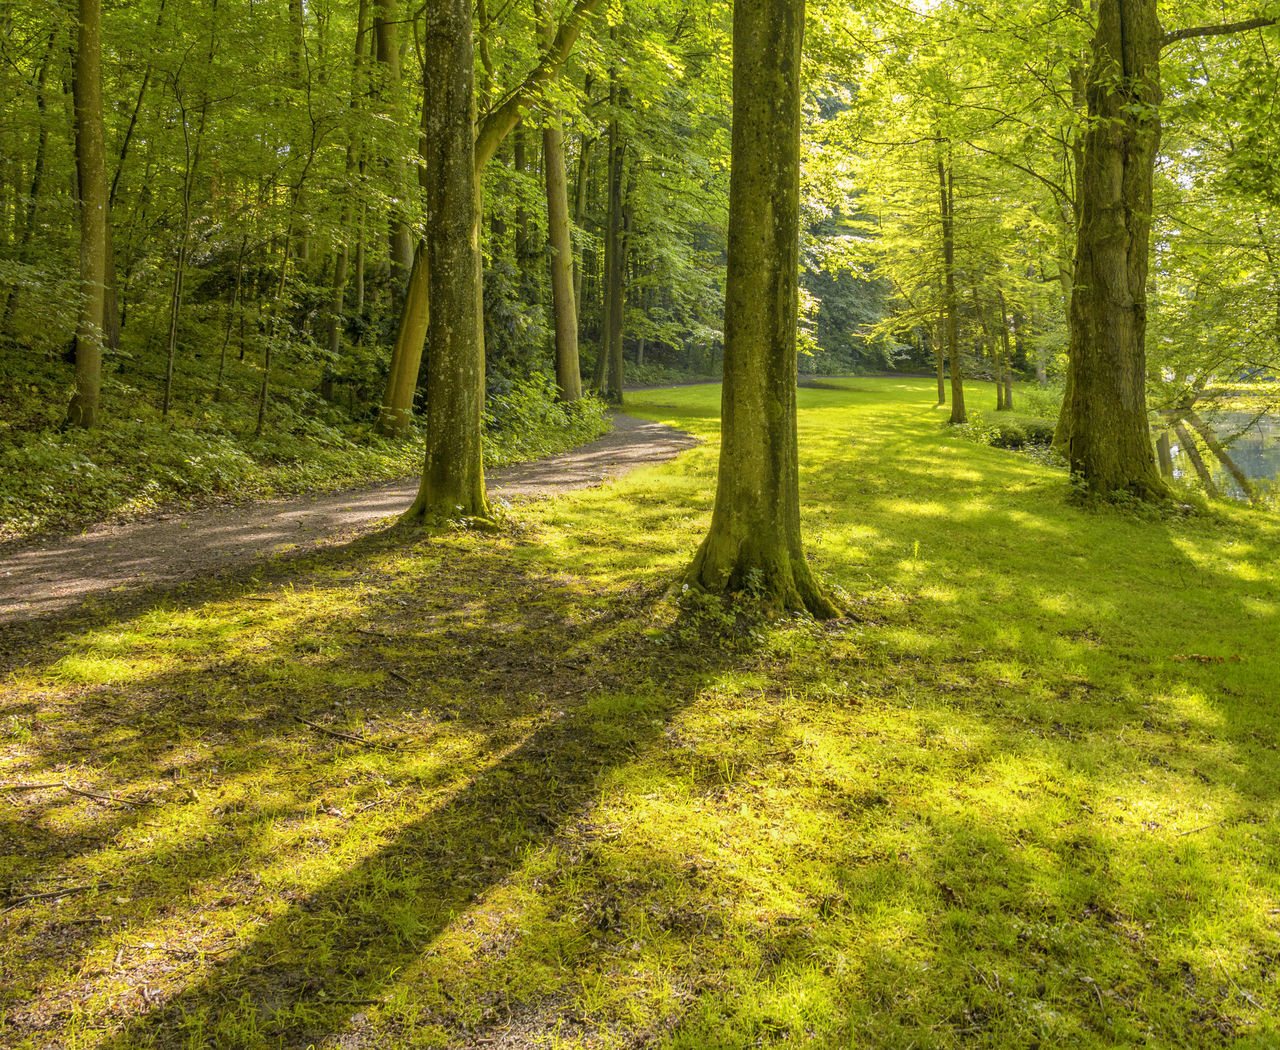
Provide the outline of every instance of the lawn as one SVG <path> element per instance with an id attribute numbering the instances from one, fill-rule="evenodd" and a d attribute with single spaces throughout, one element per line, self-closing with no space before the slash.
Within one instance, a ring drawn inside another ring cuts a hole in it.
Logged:
<path id="1" fill-rule="evenodd" d="M 930 381 L 862 379 L 799 393 L 806 542 L 819 572 L 846 596 L 848 619 L 760 624 L 716 603 L 665 596 L 706 529 L 715 485 L 718 387 L 693 387 L 629 394 L 630 410 L 696 431 L 708 441 L 672 464 L 552 501 L 515 504 L 500 532 L 383 530 L 341 549 L 13 630 L 0 643 L 0 786 L 0 837 L 0 1047 L 749 1047 L 1276 1047 L 1280 1038 L 1280 518 L 1232 506 L 1164 516 L 1073 505 L 1065 474 L 1019 454 L 976 445 L 947 430 Z"/>

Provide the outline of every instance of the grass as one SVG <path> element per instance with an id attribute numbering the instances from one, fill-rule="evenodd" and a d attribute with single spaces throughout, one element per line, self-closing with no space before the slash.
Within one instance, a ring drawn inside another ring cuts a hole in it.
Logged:
<path id="1" fill-rule="evenodd" d="M 628 395 L 631 410 L 703 434 L 705 446 L 608 487 L 518 507 L 502 533 L 385 531 L 326 554 L 10 630 L 0 697 L 0 784 L 52 784 L 1 792 L 0 1045 L 7 1047 L 741 1047 L 787 1043 L 823 1047 L 1272 1047 L 1280 1040 L 1280 748 L 1279 519 L 1234 507 L 1169 518 L 1075 507 L 1061 472 L 947 432 L 927 381 L 864 378 L 800 393 L 804 527 L 818 569 L 849 595 L 855 615 L 834 624 L 795 620 L 737 631 L 725 609 L 673 607 L 662 591 L 705 532 L 714 488 L 718 391 L 701 386 Z"/>

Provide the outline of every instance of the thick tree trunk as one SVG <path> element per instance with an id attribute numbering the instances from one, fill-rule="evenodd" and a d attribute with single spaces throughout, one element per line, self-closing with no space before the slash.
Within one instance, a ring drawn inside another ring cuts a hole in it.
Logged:
<path id="1" fill-rule="evenodd" d="M 805 610 L 822 617 L 840 612 L 813 577 L 803 552 L 800 530 L 796 406 L 798 294 L 800 82 L 805 0 L 736 0 L 734 8 L 732 148 L 721 448 L 716 498 L 710 529 L 686 575 L 688 584 L 714 592 L 750 592 L 774 610 Z"/>
<path id="2" fill-rule="evenodd" d="M 67 424 L 87 428 L 96 425 L 99 406 L 106 297 L 106 282 L 108 259 L 108 200 L 100 59 L 100 0 L 80 0 L 74 84 L 74 100 L 81 236 L 80 251 L 80 279 L 81 303 L 75 341 L 75 392 L 68 407 Z"/>
<path id="3" fill-rule="evenodd" d="M 426 455 L 420 492 L 404 519 L 412 522 L 489 516 L 483 473 L 481 436 L 484 393 L 484 342 L 481 287 L 480 212 L 476 174 L 472 16 L 471 0 L 442 0 L 427 7 L 425 18 L 424 95 L 430 102 L 423 119 L 422 156 L 426 187 L 426 257 L 431 308 L 428 330 L 433 351 L 427 381 Z"/>
<path id="4" fill-rule="evenodd" d="M 1165 500 L 1171 494 L 1156 465 L 1147 419 L 1145 337 L 1147 315 L 1146 292 L 1154 162 L 1160 139 L 1159 25 L 1155 0 L 1101 0 L 1086 91 L 1090 121 L 1084 138 L 1081 180 L 1081 208 L 1071 309 L 1070 404 L 1066 411 L 1065 450 L 1072 474 L 1092 492 L 1105 496 L 1122 492 L 1146 500 Z"/>

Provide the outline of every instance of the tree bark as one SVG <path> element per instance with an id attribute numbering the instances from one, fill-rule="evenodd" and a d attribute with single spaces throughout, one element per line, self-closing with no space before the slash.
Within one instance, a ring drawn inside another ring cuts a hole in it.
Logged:
<path id="1" fill-rule="evenodd" d="M 733 108 L 721 448 L 716 497 L 710 529 L 685 576 L 689 584 L 712 592 L 749 592 L 771 610 L 806 610 L 818 616 L 835 616 L 840 612 L 816 581 L 804 556 L 800 530 L 796 406 L 798 297 L 800 82 L 805 0 L 735 0 L 733 19 Z"/>
<path id="2" fill-rule="evenodd" d="M 1010 342 L 1010 321 L 1005 298 L 1002 290 L 998 292 L 1001 315 L 1001 339 L 1003 350 L 1003 367 L 1004 407 L 1005 411 L 1012 411 L 1014 407 L 1013 400 L 1013 387 L 1012 356 Z"/>
<path id="3" fill-rule="evenodd" d="M 430 101 L 423 118 L 422 156 L 426 187 L 426 256 L 430 304 L 429 334 L 433 353 L 427 379 L 426 452 L 420 494 L 403 518 L 410 522 L 489 517 L 482 463 L 482 415 L 484 395 L 484 341 L 481 288 L 480 213 L 475 154 L 474 53 L 471 0 L 440 0 L 426 9 L 424 35 L 424 97 Z"/>
<path id="4" fill-rule="evenodd" d="M 947 349 L 950 361 L 951 409 L 949 423 L 962 424 L 967 422 L 963 386 L 963 374 L 960 357 L 958 333 L 958 306 L 955 279 L 954 216 L 954 181 L 950 166 L 941 153 L 941 140 L 937 164 L 940 198 L 940 210 L 942 222 L 943 288 L 946 323 Z"/>
<path id="5" fill-rule="evenodd" d="M 1146 290 L 1154 163 L 1160 137 L 1159 25 L 1155 0 L 1101 0 L 1086 93 L 1090 120 L 1084 139 L 1081 178 L 1081 210 L 1071 308 L 1070 403 L 1066 418 L 1065 449 L 1071 472 L 1092 492 L 1104 496 L 1125 493 L 1144 500 L 1164 500 L 1172 495 L 1155 462 L 1147 419 L 1145 336 L 1147 316 Z"/>
<path id="6" fill-rule="evenodd" d="M 544 129 L 545 178 L 547 199 L 553 313 L 555 323 L 556 379 L 562 401 L 574 401 L 582 396 L 579 358 L 577 306 L 573 288 L 574 275 L 572 239 L 568 203 L 562 127 L 556 119 Z"/>
<path id="7" fill-rule="evenodd" d="M 406 197 L 410 191 L 408 167 L 403 158 L 385 158 L 397 196 L 389 216 L 388 246 L 391 271 L 392 309 L 398 311 L 413 262 L 414 240 L 406 215 Z M 398 26 L 398 0 L 376 0 L 374 16 L 374 48 L 383 83 L 380 92 L 383 111 L 393 113 L 403 105 Z"/>
<path id="8" fill-rule="evenodd" d="M 604 259 L 605 264 L 602 321 L 600 335 L 600 344 L 593 385 L 611 403 L 622 403 L 620 359 L 615 369 L 615 342 L 617 359 L 621 357 L 622 325 L 625 274 L 624 193 L 625 166 L 627 145 L 625 134 L 617 118 L 617 107 L 625 104 L 625 93 L 617 90 L 616 84 L 612 91 L 615 112 L 609 127 L 609 163 L 607 181 L 607 202 Z"/>
<path id="9" fill-rule="evenodd" d="M 417 385 L 430 318 L 430 297 L 429 270 L 425 248 L 421 245 L 415 254 L 406 295 L 405 307 L 401 313 L 385 392 L 376 427 L 379 433 L 389 437 L 404 438 L 410 433 L 414 395 Z"/>
<path id="10" fill-rule="evenodd" d="M 939 312 L 939 322 L 934 347 L 936 363 L 937 387 L 937 406 L 945 406 L 947 402 L 946 389 L 946 353 L 945 346 L 947 327 L 947 315 L 945 307 Z"/>
<path id="11" fill-rule="evenodd" d="M 81 302 L 75 340 L 75 391 L 68 408 L 67 425 L 89 428 L 95 426 L 98 418 L 106 301 L 106 284 L 108 256 L 108 198 L 100 57 L 100 0 L 80 0 L 73 95 L 74 100 L 81 236 L 80 241 L 80 280 Z"/>

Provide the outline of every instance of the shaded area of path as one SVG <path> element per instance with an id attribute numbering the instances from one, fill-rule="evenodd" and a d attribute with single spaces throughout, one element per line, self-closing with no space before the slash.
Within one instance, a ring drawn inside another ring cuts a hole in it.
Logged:
<path id="1" fill-rule="evenodd" d="M 347 541 L 407 508 L 418 491 L 417 478 L 336 493 L 163 516 L 143 522 L 96 527 L 76 536 L 38 537 L 0 547 L 0 624 L 20 622 L 64 611 L 94 596 L 141 587 L 165 587 L 287 553 L 316 549 Z M 699 442 L 684 431 L 618 413 L 611 433 L 575 450 L 551 458 L 492 471 L 488 476 L 490 496 L 501 498 L 547 496 L 600 484 L 643 466 L 667 461 Z"/>

